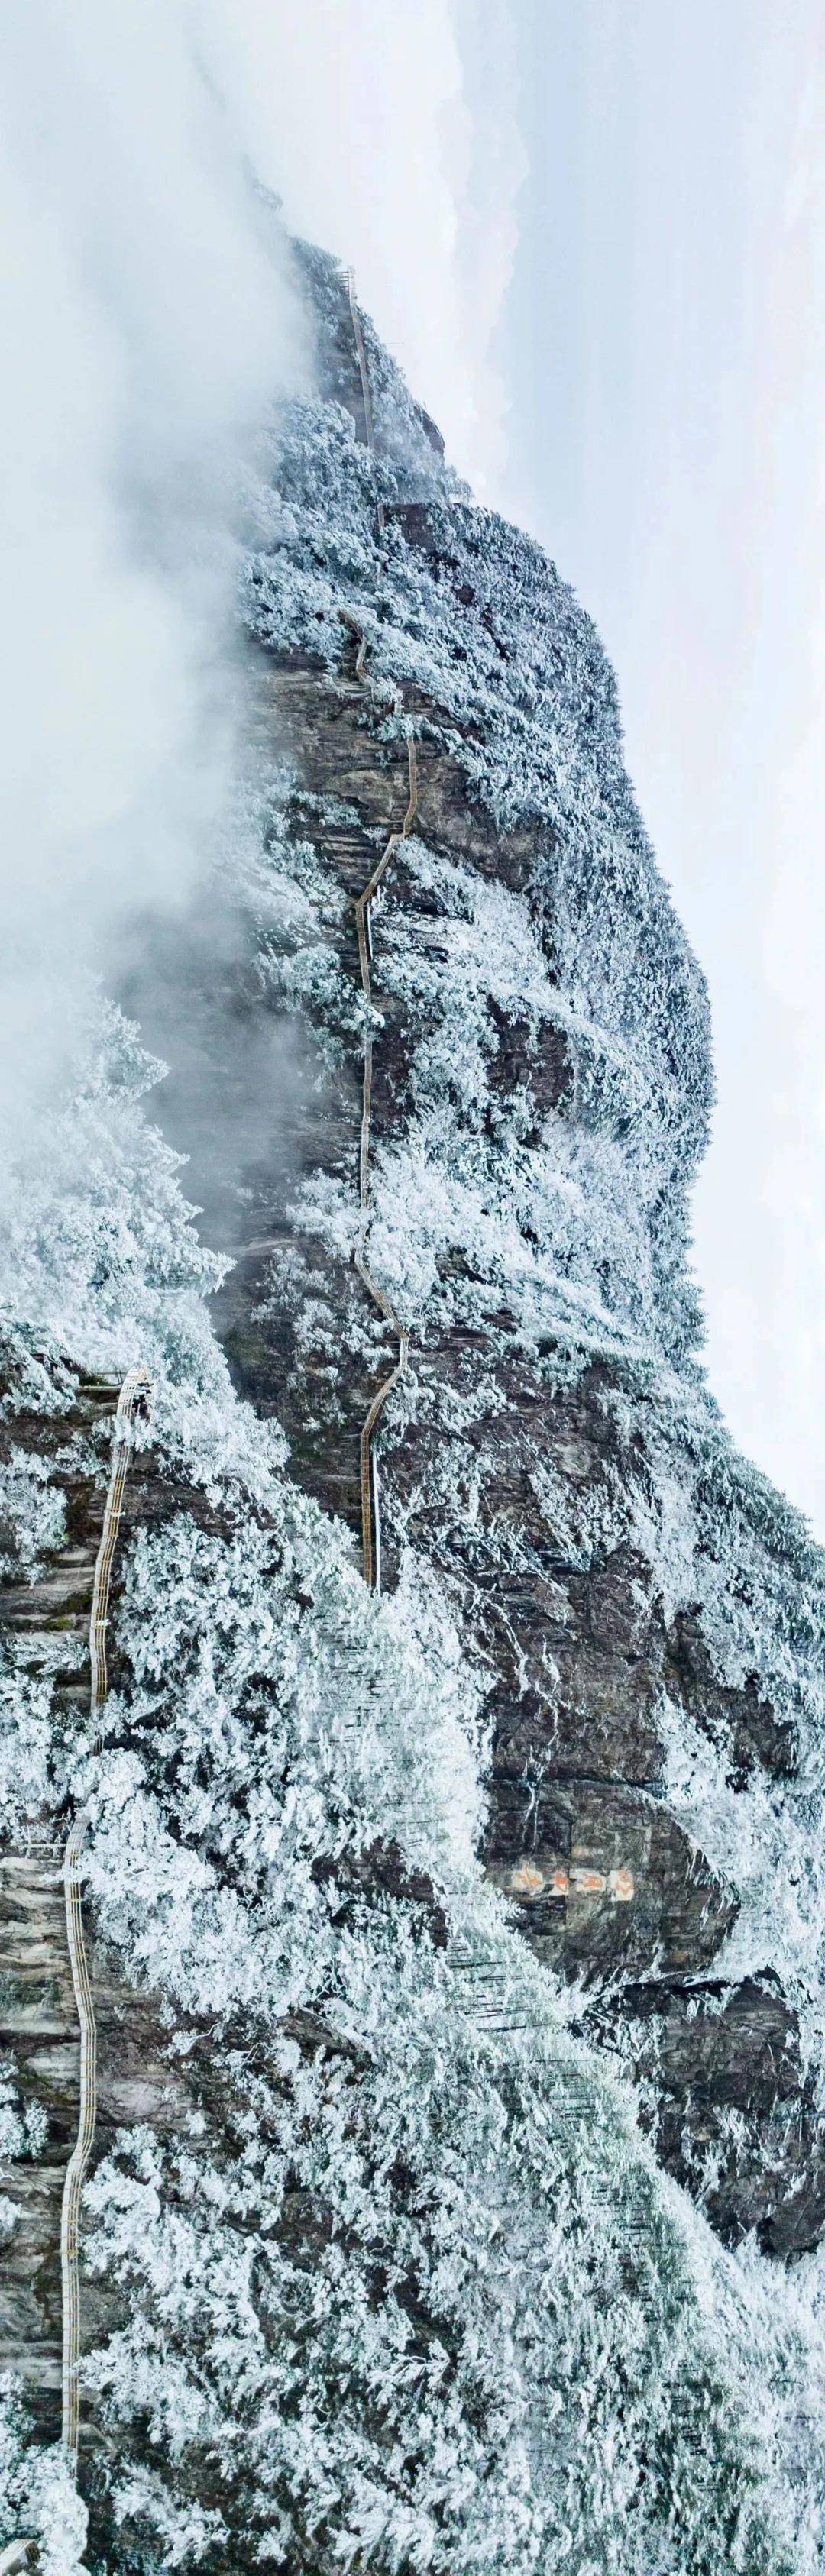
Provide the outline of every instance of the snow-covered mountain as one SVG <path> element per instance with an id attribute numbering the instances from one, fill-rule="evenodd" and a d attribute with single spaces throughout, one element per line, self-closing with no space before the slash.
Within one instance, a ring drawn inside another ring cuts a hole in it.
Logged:
<path id="1" fill-rule="evenodd" d="M 3 1440 L 6 2149 L 12 2159 L 3 2349 L 10 2370 L 7 2529 L 33 2531 L 53 2576 L 76 2566 L 84 2520 L 60 2455 L 59 2193 L 76 2120 L 78 2056 L 56 1868 L 74 1806 L 89 1803 L 89 1918 L 100 2043 L 97 2136 L 82 2225 L 83 2417 L 80 2470 L 88 2566 L 495 2571 L 560 2563 L 575 2576 L 765 2576 L 820 2567 L 823 1900 L 823 1562 L 798 1515 L 736 1456 L 705 1384 L 689 1255 L 689 1198 L 712 1098 L 706 996 L 626 780 L 615 686 L 593 627 L 538 546 L 472 502 L 334 262 L 301 245 L 292 254 L 316 343 L 317 394 L 278 410 L 247 496 L 239 659 L 247 717 L 235 812 L 175 933 L 135 942 L 119 998 L 92 1017 L 78 1078 L 7 1212 Z M 138 1361 L 154 1380 L 150 1422 L 138 1426 L 115 1589 L 103 1752 L 91 1750 L 84 1646 L 117 1380 Z"/>

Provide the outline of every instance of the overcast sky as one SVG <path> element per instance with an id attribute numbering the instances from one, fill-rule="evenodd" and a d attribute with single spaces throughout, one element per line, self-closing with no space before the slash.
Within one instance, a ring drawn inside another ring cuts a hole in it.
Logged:
<path id="1" fill-rule="evenodd" d="M 280 5 L 272 76 L 273 12 L 250 10 L 234 54 L 257 53 L 257 149 L 283 187 L 288 215 L 355 262 L 360 290 L 481 493 L 533 528 L 593 613 L 617 668 L 631 770 L 664 871 L 710 982 L 718 1092 L 713 1143 L 696 1198 L 696 1258 L 707 1307 L 709 1376 L 740 1442 L 809 1513 L 825 1538 L 825 903 L 820 856 L 823 809 L 823 297 L 825 253 L 822 14 L 814 0 L 563 0 L 418 0 L 306 0 L 300 23 Z"/>
<path id="2" fill-rule="evenodd" d="M 513 401 L 506 485 L 594 613 L 617 669 L 631 769 L 662 865 L 710 983 L 718 1093 L 712 1149 L 696 1196 L 696 1251 L 707 1307 L 709 1374 L 740 1442 L 809 1511 L 825 1537 L 825 892 L 821 852 L 825 809 L 823 436 L 825 267 L 824 16 L 807 0 L 583 0 L 525 0 L 519 113 L 531 171 L 519 205 L 519 243 L 505 320 L 502 362 Z"/>

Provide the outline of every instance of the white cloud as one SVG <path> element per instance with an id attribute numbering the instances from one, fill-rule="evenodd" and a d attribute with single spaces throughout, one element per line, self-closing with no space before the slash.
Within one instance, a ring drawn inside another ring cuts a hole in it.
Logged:
<path id="1" fill-rule="evenodd" d="M 184 10 L 148 0 L 120 11 L 101 0 L 12 0 L 4 16 L 0 191 L 4 259 L 0 284 L 6 374 L 0 440 L 3 491 L 0 545 L 4 978 L 0 1097 L 4 1137 L 29 1088 L 48 1067 L 64 1021 L 73 977 L 124 904 L 180 892 L 191 873 L 225 776 L 226 645 L 233 581 L 227 538 L 240 450 L 279 379 L 300 360 L 288 298 L 261 246 L 233 135 L 194 58 Z"/>
<path id="2" fill-rule="evenodd" d="M 506 436 L 506 394 L 493 348 L 515 244 L 515 205 L 525 166 L 517 125 L 512 24 L 507 0 L 418 0 L 414 10 L 379 0 L 302 0 L 301 9 L 272 8 L 269 0 L 236 0 L 231 13 L 220 0 L 202 0 L 199 21 L 261 175 L 283 194 L 287 222 L 355 266 L 359 297 L 442 428 L 453 460 L 481 492 L 497 480 Z"/>

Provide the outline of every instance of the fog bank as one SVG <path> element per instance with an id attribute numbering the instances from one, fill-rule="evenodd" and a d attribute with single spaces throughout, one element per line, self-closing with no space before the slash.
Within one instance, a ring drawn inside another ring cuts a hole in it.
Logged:
<path id="1" fill-rule="evenodd" d="M 8 370 L 2 419 L 1 590 L 4 652 L 2 797 L 4 951 L 0 1056 L 0 1114 L 5 1145 L 18 1139 L 20 1121 L 52 1086 L 92 969 L 131 905 L 172 905 L 185 898 L 225 792 L 232 752 L 233 521 L 243 460 L 274 393 L 306 373 L 300 322 L 242 163 L 240 141 L 186 7 L 150 0 L 113 12 L 100 0 L 13 0 L 5 19 L 0 147 L 0 219 L 10 252 L 0 285 Z"/>

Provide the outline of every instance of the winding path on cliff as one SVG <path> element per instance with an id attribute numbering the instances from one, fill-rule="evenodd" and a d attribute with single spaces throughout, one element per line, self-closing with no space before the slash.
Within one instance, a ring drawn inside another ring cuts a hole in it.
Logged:
<path id="1" fill-rule="evenodd" d="M 91 1819 L 85 1807 L 76 1814 L 65 1847 L 63 1874 L 67 1943 L 80 2032 L 80 2071 L 78 2127 L 75 2145 L 66 2170 L 61 2213 L 62 2343 L 62 2439 L 70 2471 L 76 2477 L 79 2445 L 79 2389 L 80 2323 L 79 2234 L 82 2189 L 95 2132 L 97 2109 L 97 2031 L 84 1932 L 81 1894 L 83 1849 Z M 113 1568 L 136 1419 L 147 1414 L 152 1381 L 140 1367 L 129 1370 L 121 1386 L 114 1417 L 111 1465 L 101 1539 L 95 1564 L 89 1636 L 91 1679 L 92 1754 L 102 1750 L 101 1719 L 108 1693 L 106 1642 Z"/>

